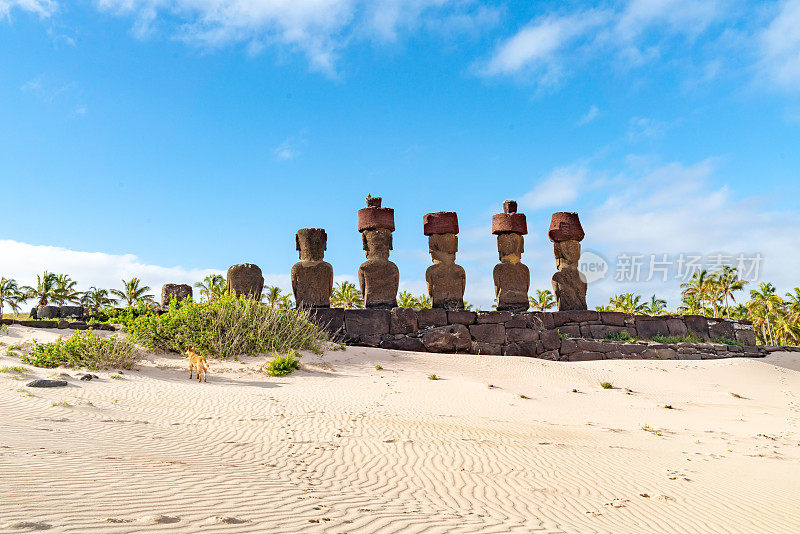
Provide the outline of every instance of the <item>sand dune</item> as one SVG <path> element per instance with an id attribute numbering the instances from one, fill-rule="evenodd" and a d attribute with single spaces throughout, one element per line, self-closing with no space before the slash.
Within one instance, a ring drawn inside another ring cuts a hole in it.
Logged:
<path id="1" fill-rule="evenodd" d="M 303 356 L 303 371 L 277 379 L 258 372 L 264 357 L 212 363 L 207 384 L 189 381 L 185 361 L 175 355 L 150 355 L 136 371 L 99 371 L 100 380 L 78 381 L 76 371 L 29 369 L 30 378 L 69 372 L 69 388 L 29 390 L 14 372 L 0 372 L 0 531 L 17 532 L 396 532 L 800 532 L 800 354 L 778 353 L 764 360 L 551 362 L 513 357 L 420 354 L 359 348 Z M 12 327 L 0 340 L 8 345 L 33 336 L 52 337 L 61 333 Z M 19 359 L 2 357 L 0 366 L 19 365 Z M 613 384 L 613 390 L 599 387 L 604 380 Z"/>

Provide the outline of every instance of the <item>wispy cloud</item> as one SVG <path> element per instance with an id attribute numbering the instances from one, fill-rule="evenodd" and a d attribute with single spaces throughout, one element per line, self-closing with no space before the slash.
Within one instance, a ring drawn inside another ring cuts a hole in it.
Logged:
<path id="1" fill-rule="evenodd" d="M 520 199 L 520 204 L 523 208 L 534 210 L 549 207 L 555 207 L 564 209 L 578 198 L 580 190 L 585 183 L 587 172 L 584 167 L 562 167 L 554 170 Z"/>
<path id="2" fill-rule="evenodd" d="M 601 114 L 600 110 L 596 105 L 592 105 L 586 113 L 578 120 L 577 125 L 582 126 L 588 124 L 598 118 Z"/>
<path id="3" fill-rule="evenodd" d="M 297 137 L 289 137 L 273 149 L 273 156 L 279 161 L 288 161 L 296 158 L 302 154 L 300 147 L 304 145 L 305 141 L 304 137 L 301 136 Z"/>
<path id="4" fill-rule="evenodd" d="M 308 59 L 312 69 L 335 75 L 340 52 L 351 42 L 360 39 L 370 39 L 383 42 L 397 40 L 403 32 L 413 31 L 434 20 L 446 25 L 450 31 L 458 31 L 459 27 L 470 28 L 474 26 L 467 23 L 472 19 L 478 22 L 492 21 L 486 10 L 472 1 L 452 2 L 445 0 L 298 0 L 288 1 L 235 0 L 97 0 L 100 9 L 122 16 L 134 17 L 133 33 L 141 38 L 152 35 L 159 23 L 173 31 L 179 39 L 202 46 L 215 48 L 243 42 L 251 55 L 271 46 L 304 54 Z"/>
<path id="5" fill-rule="evenodd" d="M 797 92 L 800 88 L 800 0 L 787 0 L 781 4 L 776 16 L 759 36 L 762 56 L 761 66 L 769 80 L 777 83 L 783 88 Z"/>
<path id="6" fill-rule="evenodd" d="M 77 88 L 76 82 L 68 82 L 64 83 L 58 82 L 52 82 L 43 75 L 37 77 L 24 83 L 20 88 L 22 92 L 33 95 L 42 101 L 49 104 L 52 103 L 64 95 Z"/>
<path id="7" fill-rule="evenodd" d="M 0 19 L 8 18 L 13 9 L 17 9 L 33 13 L 43 18 L 49 17 L 56 12 L 58 5 L 54 0 L 0 0 Z"/>

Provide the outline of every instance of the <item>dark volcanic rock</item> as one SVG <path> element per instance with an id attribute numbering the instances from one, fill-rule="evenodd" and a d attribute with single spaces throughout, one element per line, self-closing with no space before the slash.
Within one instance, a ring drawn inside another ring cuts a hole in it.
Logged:
<path id="1" fill-rule="evenodd" d="M 452 325 L 434 328 L 426 332 L 423 336 L 422 340 L 427 350 L 431 352 L 465 352 L 470 350 L 472 342 L 469 331 L 465 325 L 456 324 Z"/>
<path id="2" fill-rule="evenodd" d="M 64 380 L 38 379 L 25 384 L 29 387 L 49 388 L 58 387 L 64 387 L 69 384 Z"/>

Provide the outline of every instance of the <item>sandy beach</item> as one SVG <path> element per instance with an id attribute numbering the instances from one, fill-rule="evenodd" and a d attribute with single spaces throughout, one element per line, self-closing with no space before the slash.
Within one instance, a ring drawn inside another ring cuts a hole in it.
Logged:
<path id="1" fill-rule="evenodd" d="M 79 370 L 26 368 L 24 378 L 11 369 L 0 373 L 0 531 L 7 532 L 325 532 L 595 532 L 771 532 L 800 532 L 800 354 L 776 353 L 762 360 L 553 362 L 521 357 L 422 354 L 353 347 L 320 355 L 303 354 L 301 370 L 287 377 L 273 378 L 258 371 L 266 357 L 211 362 L 208 383 L 189 381 L 186 361 L 177 355 L 147 354 L 135 371 L 98 371 L 99 380 L 81 381 Z M 0 342 L 9 346 L 32 338 L 50 341 L 63 332 L 11 326 Z M 68 374 L 69 387 L 45 389 L 23 387 L 30 379 Z M 18 358 L 3 356 L 0 367 L 21 365 Z"/>

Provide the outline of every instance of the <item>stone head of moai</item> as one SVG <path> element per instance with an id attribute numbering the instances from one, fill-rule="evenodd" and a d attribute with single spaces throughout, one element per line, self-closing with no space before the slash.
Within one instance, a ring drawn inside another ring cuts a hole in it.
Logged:
<path id="1" fill-rule="evenodd" d="M 527 292 L 529 288 L 530 278 L 529 269 L 521 261 L 521 256 L 524 251 L 524 236 L 527 232 L 527 222 L 524 214 L 517 213 L 517 202 L 512 200 L 506 200 L 503 204 L 504 212 L 493 216 L 492 225 L 492 233 L 497 235 L 499 259 L 501 263 L 495 266 L 494 273 L 495 292 L 497 299 L 497 309 L 518 311 L 527 309 L 529 305 Z"/>
<path id="2" fill-rule="evenodd" d="M 306 228 L 297 230 L 296 237 L 296 249 L 299 253 L 300 260 L 305 261 L 322 261 L 326 250 L 327 240 L 327 235 L 325 230 L 320 228 Z"/>
<path id="3" fill-rule="evenodd" d="M 231 266 L 227 272 L 227 289 L 229 295 L 238 296 L 245 296 L 254 300 L 260 300 L 264 284 L 264 280 L 261 269 L 257 265 L 245 263 Z"/>
<path id="4" fill-rule="evenodd" d="M 458 241 L 457 234 L 459 230 L 456 212 L 437 212 L 426 214 L 423 218 L 423 226 L 424 234 L 429 238 L 429 250 L 434 264 L 426 270 L 426 280 L 430 297 L 434 308 L 460 309 L 464 307 L 463 297 L 465 288 L 466 277 L 464 269 L 455 263 L 456 254 L 458 249 Z"/>
<path id="5" fill-rule="evenodd" d="M 367 259 L 359 268 L 358 277 L 366 308 L 387 308 L 396 306 L 396 296 L 399 285 L 399 272 L 395 264 L 388 260 L 392 246 L 392 233 L 394 229 L 394 209 L 382 207 L 382 198 L 369 196 L 365 199 L 368 207 L 358 210 L 358 229 L 362 236 L 362 243 Z"/>
<path id="6" fill-rule="evenodd" d="M 324 253 L 326 249 L 327 235 L 324 229 L 318 228 L 307 228 L 298 230 L 296 237 L 296 247 L 299 252 L 300 261 L 293 266 L 290 275 L 295 300 L 297 307 L 308 307 L 321 308 L 330 306 L 330 297 L 333 285 L 333 270 L 330 264 L 323 261 Z"/>
<path id="7" fill-rule="evenodd" d="M 558 271 L 553 277 L 552 281 L 556 299 L 559 310 L 587 310 L 586 298 L 587 284 L 584 276 L 578 269 L 581 252 L 581 241 L 586 237 L 577 213 L 567 212 L 559 212 L 553 214 L 548 235 L 554 245 L 554 254 Z"/>

